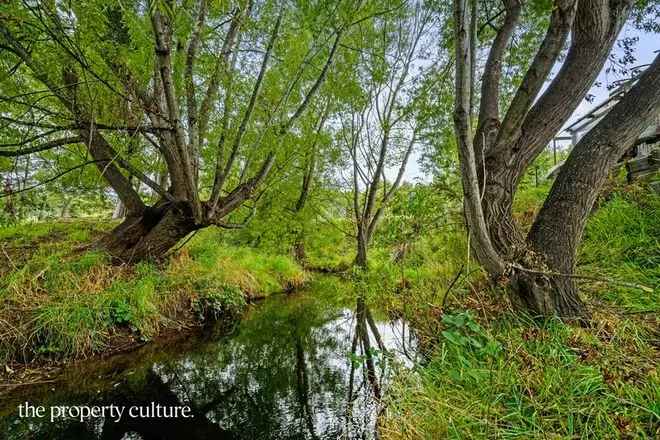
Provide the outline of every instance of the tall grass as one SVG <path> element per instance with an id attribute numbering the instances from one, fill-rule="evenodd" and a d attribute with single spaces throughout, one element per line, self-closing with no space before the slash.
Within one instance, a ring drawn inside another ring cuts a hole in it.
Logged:
<path id="1" fill-rule="evenodd" d="M 638 289 L 610 283 L 587 286 L 592 296 L 626 308 L 629 312 L 652 311 L 658 312 L 658 294 L 660 290 L 660 195 L 639 187 L 631 187 L 624 191 L 616 193 L 593 214 L 586 228 L 584 241 L 579 256 L 580 270 L 586 273 L 610 277 L 623 281 L 633 281 L 650 289 Z"/>
<path id="2" fill-rule="evenodd" d="M 392 302 L 412 320 L 420 322 L 416 327 L 428 350 L 426 363 L 399 375 L 388 398 L 388 408 L 381 420 L 381 434 L 384 439 L 587 438 L 660 438 L 660 379 L 657 369 L 658 351 L 657 308 L 660 277 L 660 198 L 646 188 L 633 186 L 609 194 L 590 218 L 579 254 L 578 272 L 596 277 L 642 284 L 647 288 L 635 289 L 611 282 L 580 282 L 581 291 L 595 311 L 589 327 L 582 327 L 554 319 L 539 322 L 510 309 L 503 297 L 479 284 L 460 283 L 444 309 L 430 307 L 424 304 L 440 304 L 443 299 L 430 293 L 418 300 L 414 294 Z M 543 199 L 546 188 L 531 188 L 516 201 L 516 217 L 521 224 L 532 218 Z M 460 255 L 451 251 L 447 255 Z"/>
<path id="3" fill-rule="evenodd" d="M 386 439 L 421 438 L 650 438 L 658 434 L 659 412 L 658 391 L 660 384 L 654 361 L 657 353 L 649 343 L 650 334 L 630 320 L 603 320 L 591 331 L 573 327 L 554 320 L 549 320 L 538 325 L 517 315 L 506 314 L 486 323 L 478 323 L 469 312 L 457 312 L 444 315 L 442 332 L 437 335 L 438 344 L 428 363 L 411 374 L 401 375 L 388 400 L 388 414 L 384 419 L 382 434 Z"/>
<path id="4" fill-rule="evenodd" d="M 108 256 L 102 252 L 92 250 L 82 251 L 79 247 L 100 232 L 98 226 L 90 223 L 16 225 L 2 230 L 3 248 L 0 284 L 0 362 L 79 358 L 106 351 L 140 340 L 149 340 L 163 331 L 187 327 L 209 317 L 229 316 L 239 312 L 249 297 L 262 296 L 300 286 L 305 280 L 302 269 L 286 256 L 260 254 L 252 249 L 225 246 L 218 232 L 213 230 L 201 231 L 163 262 L 145 262 L 134 265 L 112 265 Z"/>

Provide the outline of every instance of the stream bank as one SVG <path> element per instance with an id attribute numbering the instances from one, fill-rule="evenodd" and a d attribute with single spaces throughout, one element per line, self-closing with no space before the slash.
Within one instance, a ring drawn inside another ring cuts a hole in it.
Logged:
<path id="1" fill-rule="evenodd" d="M 129 350 L 146 343 L 188 332 L 205 322 L 215 320 L 232 321 L 251 300 L 302 287 L 308 278 L 303 269 L 288 256 L 272 255 L 246 247 L 225 245 L 217 230 L 203 230 L 167 259 L 128 265 L 113 264 L 108 255 L 84 247 L 113 224 L 92 221 L 73 221 L 16 225 L 0 229 L 0 384 L 10 384 L 43 379 L 44 374 L 75 362 Z"/>
<path id="2" fill-rule="evenodd" d="M 416 341 L 404 320 L 391 318 L 351 295 L 343 294 L 344 284 L 336 279 L 322 277 L 301 291 L 287 295 L 277 295 L 249 308 L 233 329 L 212 326 L 196 336 L 162 344 L 150 344 L 134 352 L 118 355 L 106 362 L 88 363 L 83 367 L 65 371 L 57 382 L 32 386 L 14 393 L 0 407 L 0 431 L 5 432 L 9 440 L 22 438 L 85 439 L 213 438 L 306 439 L 374 438 L 377 417 L 382 409 L 379 398 L 385 391 L 393 372 L 415 363 Z M 190 407 L 194 418 L 125 417 L 118 421 L 107 418 L 89 418 L 82 422 L 70 419 L 20 418 L 16 408 L 25 402 L 50 408 L 57 405 L 100 406 L 113 404 L 125 407 L 158 405 Z"/>

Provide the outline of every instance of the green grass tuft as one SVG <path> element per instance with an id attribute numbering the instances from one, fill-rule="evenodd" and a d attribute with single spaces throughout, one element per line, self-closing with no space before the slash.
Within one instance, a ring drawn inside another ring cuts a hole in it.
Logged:
<path id="1" fill-rule="evenodd" d="M 81 251 L 78 247 L 107 226 L 85 222 L 72 222 L 63 224 L 36 224 L 13 226 L 0 232 L 6 241 L 4 248 L 10 260 L 0 270 L 0 327 L 6 329 L 0 336 L 0 362 L 27 362 L 44 358 L 58 360 L 84 357 L 109 350 L 135 340 L 149 340 L 165 330 L 186 327 L 208 318 L 218 318 L 235 314 L 246 304 L 246 297 L 263 296 L 301 286 L 305 280 L 304 271 L 288 257 L 279 255 L 263 255 L 252 249 L 226 246 L 219 232 L 211 229 L 201 231 L 181 249 L 177 251 L 164 263 L 142 262 L 132 266 L 113 266 L 108 255 L 96 250 Z"/>
<path id="2" fill-rule="evenodd" d="M 641 284 L 647 288 L 638 289 L 601 281 L 579 282 L 582 293 L 595 309 L 590 327 L 584 328 L 554 319 L 538 322 L 511 310 L 497 293 L 491 292 L 476 280 L 458 283 L 445 308 L 439 307 L 443 300 L 438 288 L 430 288 L 423 296 L 413 292 L 390 299 L 391 305 L 402 312 L 417 328 L 422 348 L 427 354 L 428 361 L 411 372 L 401 372 L 391 389 L 386 416 L 381 418 L 381 436 L 385 439 L 586 438 L 657 438 L 660 434 L 660 379 L 657 369 L 657 309 L 660 275 L 660 197 L 648 189 L 633 186 L 607 196 L 589 219 L 579 255 L 578 271 L 587 275 Z M 540 206 L 547 188 L 532 188 L 522 192 L 516 202 L 516 219 L 526 226 Z M 458 253 L 449 247 L 448 265 L 456 267 Z M 447 286 L 446 276 L 437 283 Z"/>

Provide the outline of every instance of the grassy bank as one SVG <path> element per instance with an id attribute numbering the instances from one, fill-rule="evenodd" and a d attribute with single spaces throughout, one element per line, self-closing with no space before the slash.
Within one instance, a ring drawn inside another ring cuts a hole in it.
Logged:
<path id="1" fill-rule="evenodd" d="M 381 434 L 384 439 L 494 438 L 657 438 L 660 434 L 660 378 L 656 367 L 659 358 L 658 303 L 660 288 L 660 196 L 642 187 L 629 187 L 603 197 L 589 221 L 579 258 L 578 273 L 612 281 L 580 281 L 580 289 L 593 311 L 593 319 L 587 328 L 554 320 L 539 321 L 513 311 L 503 292 L 492 291 L 478 278 L 461 278 L 451 291 L 451 296 L 444 300 L 445 288 L 426 289 L 426 294 L 391 295 L 387 300 L 392 308 L 402 311 L 417 327 L 428 361 L 413 371 L 400 374 L 388 395 L 388 408 L 381 420 Z M 517 218 L 522 223 L 532 218 L 542 199 L 544 188 L 534 188 L 517 201 Z M 465 254 L 456 261 L 465 242 L 455 241 L 449 245 L 446 252 L 449 268 L 465 264 Z M 626 281 L 642 284 L 645 288 L 632 288 L 615 282 Z M 436 282 L 447 287 L 450 277 L 445 276 Z"/>
<path id="2" fill-rule="evenodd" d="M 288 257 L 262 254 L 248 248 L 224 246 L 220 231 L 209 229 L 198 232 L 184 247 L 178 250 L 162 263 L 142 263 L 132 266 L 111 265 L 107 255 L 98 251 L 82 250 L 82 246 L 104 232 L 110 225 L 91 222 L 27 224 L 0 229 L 0 364 L 25 363 L 35 361 L 76 359 L 129 347 L 139 342 L 149 340 L 169 331 L 176 331 L 197 325 L 206 319 L 228 317 L 239 312 L 248 299 L 267 295 L 301 285 L 305 279 L 302 270 Z"/>

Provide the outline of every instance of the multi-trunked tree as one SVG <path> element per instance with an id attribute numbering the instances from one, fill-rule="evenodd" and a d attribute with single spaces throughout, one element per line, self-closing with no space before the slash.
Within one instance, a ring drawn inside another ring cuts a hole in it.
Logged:
<path id="1" fill-rule="evenodd" d="M 265 181 L 291 135 L 295 137 L 296 122 L 304 115 L 322 86 L 346 35 L 359 24 L 380 13 L 377 2 L 338 2 L 332 9 L 323 4 L 291 5 L 286 2 L 246 0 L 220 4 L 206 0 L 185 3 L 169 0 L 154 2 L 79 2 L 65 5 L 52 2 L 25 3 L 7 6 L 0 28 L 0 44 L 15 65 L 16 79 L 4 79 L 15 93 L 4 97 L 4 121 L 15 127 L 20 136 L 0 149 L 1 156 L 14 157 L 50 150 L 65 153 L 70 146 L 82 149 L 127 210 L 125 220 L 98 243 L 120 261 L 133 261 L 162 255 L 188 233 L 212 225 L 229 228 L 240 226 L 226 219 L 252 198 Z M 156 201 L 148 204 L 131 182 L 131 177 L 149 188 Z M 164 178 L 158 178 L 153 165 L 159 161 L 164 163 Z"/>
<path id="2" fill-rule="evenodd" d="M 454 4 L 456 69 L 454 122 L 458 146 L 464 194 L 464 210 L 471 238 L 472 251 L 492 278 L 506 281 L 516 303 L 535 314 L 574 317 L 584 316 L 588 313 L 577 292 L 574 273 L 576 253 L 586 221 L 601 187 L 613 166 L 660 111 L 660 61 L 657 57 L 631 89 L 597 125 L 575 145 L 554 183 L 550 193 L 526 237 L 512 218 L 512 205 L 516 190 L 526 170 L 561 128 L 583 100 L 604 65 L 616 39 L 633 6 L 630 0 L 557 0 L 553 2 L 546 34 L 512 99 L 505 106 L 499 93 L 503 62 L 509 42 L 519 22 L 523 5 L 519 0 L 506 0 L 503 21 L 491 43 L 481 82 L 481 91 L 476 117 L 472 118 L 472 100 L 474 84 L 474 54 L 477 49 L 474 35 L 476 11 L 468 0 L 455 0 Z M 568 40 L 569 48 L 560 68 L 543 93 L 541 91 Z"/>

